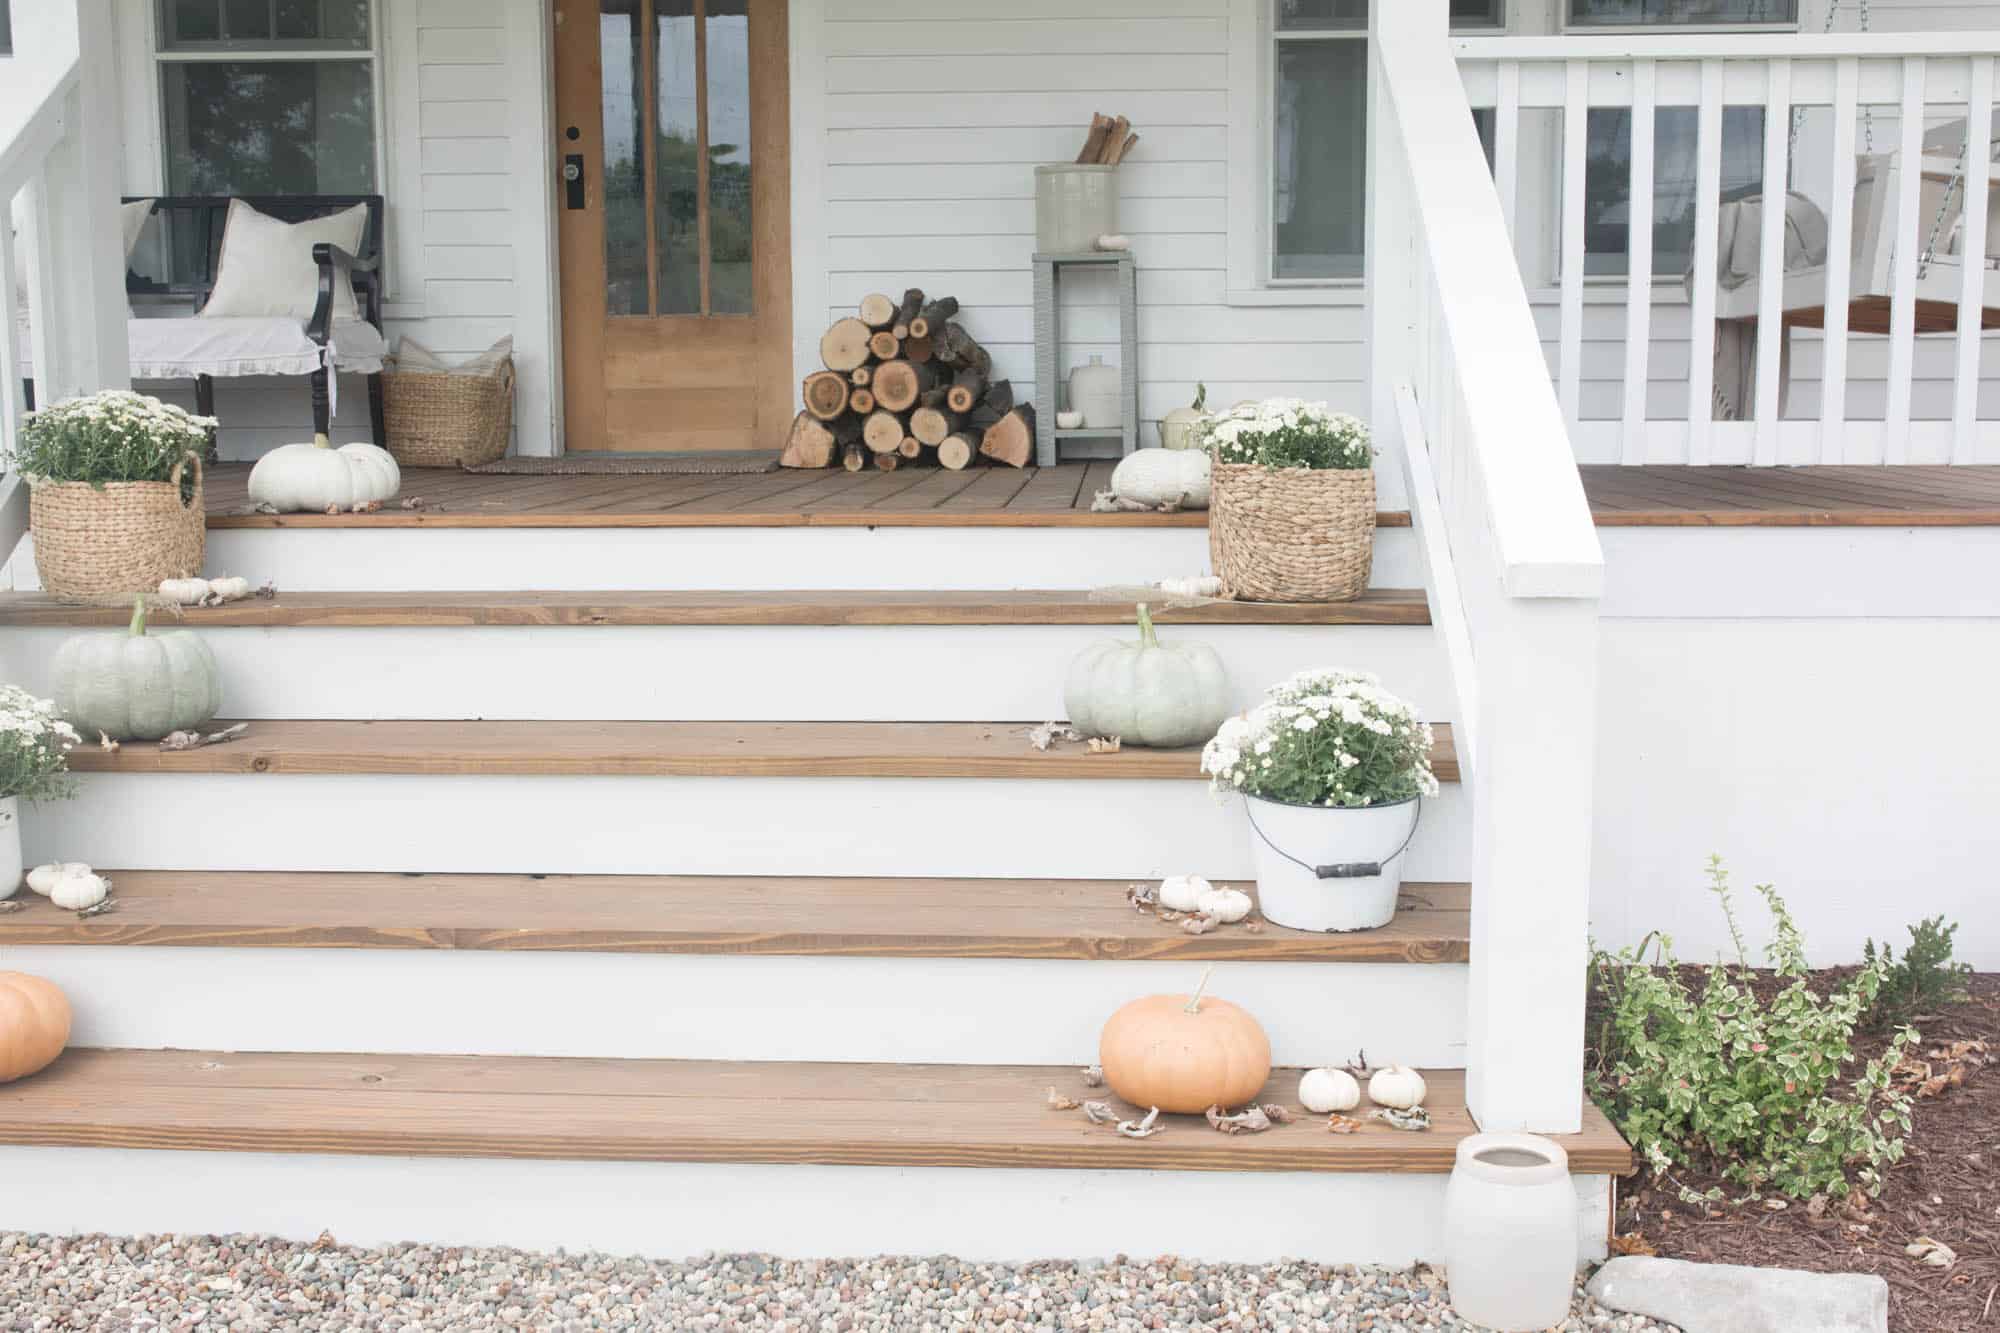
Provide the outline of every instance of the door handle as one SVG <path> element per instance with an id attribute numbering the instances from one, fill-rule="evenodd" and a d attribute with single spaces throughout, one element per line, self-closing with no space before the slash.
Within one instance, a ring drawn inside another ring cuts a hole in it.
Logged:
<path id="1" fill-rule="evenodd" d="M 566 208 L 570 210 L 581 210 L 586 208 L 586 195 L 584 157 L 580 154 L 569 154 L 563 158 L 562 173 L 566 191 Z"/>

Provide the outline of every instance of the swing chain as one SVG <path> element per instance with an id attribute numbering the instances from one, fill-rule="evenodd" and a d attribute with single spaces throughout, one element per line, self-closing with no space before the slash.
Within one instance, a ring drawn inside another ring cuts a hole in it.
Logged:
<path id="1" fill-rule="evenodd" d="M 1962 139 L 1952 175 L 1948 182 L 1933 220 L 1923 249 L 1920 253 L 1917 275 L 1920 279 L 1928 274 L 1929 269 L 1936 256 L 1936 247 L 1954 196 L 1961 187 L 1964 179 L 1966 159 L 1969 153 L 1970 113 L 1969 108 L 1965 134 Z M 1920 156 L 1917 168 L 1921 179 L 1922 161 Z"/>
<path id="2" fill-rule="evenodd" d="M 1797 150 L 1797 144 L 1803 122 L 1804 108 L 1794 107 L 1791 113 L 1786 171 L 1789 176 Z M 1871 155 L 1875 152 L 1873 103 L 1863 103 L 1862 108 L 1862 124 L 1865 152 Z M 1859 0 L 1858 9 L 1859 24 L 1858 31 L 1865 34 L 1872 31 L 1872 17 L 1870 0 Z M 1826 13 L 1822 31 L 1823 35 L 1831 34 L 1844 0 L 1831 0 Z"/>

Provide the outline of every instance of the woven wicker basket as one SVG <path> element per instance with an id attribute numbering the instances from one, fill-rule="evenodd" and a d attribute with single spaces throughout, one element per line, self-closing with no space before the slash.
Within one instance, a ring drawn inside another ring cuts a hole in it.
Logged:
<path id="1" fill-rule="evenodd" d="M 140 592 L 154 592 L 164 579 L 198 576 L 205 556 L 205 519 L 201 459 L 190 452 L 164 482 L 112 482 L 99 488 L 83 482 L 31 483 L 30 520 L 35 561 L 43 587 L 59 599 L 81 602 Z M 194 467 L 191 498 L 184 503 L 181 495 L 184 470 L 190 461 Z"/>
<path id="2" fill-rule="evenodd" d="M 474 467 L 495 461 L 506 453 L 511 435 L 515 373 L 511 358 L 493 376 L 395 370 L 393 360 L 383 374 L 384 415 L 387 449 L 402 467 Z"/>
<path id="3" fill-rule="evenodd" d="M 1209 529 L 1211 561 L 1227 596 L 1254 601 L 1281 602 L 1347 601 L 1359 597 L 1369 584 L 1376 519 L 1376 498 L 1373 469 L 1272 469 L 1257 464 L 1214 464 Z"/>

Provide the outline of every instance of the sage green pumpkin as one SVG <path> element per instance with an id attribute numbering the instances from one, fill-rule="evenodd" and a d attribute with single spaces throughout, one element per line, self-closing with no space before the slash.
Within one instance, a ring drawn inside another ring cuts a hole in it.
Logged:
<path id="1" fill-rule="evenodd" d="M 1083 650 L 1072 663 L 1065 686 L 1065 704 L 1071 724 L 1087 736 L 1118 737 L 1124 744 L 1154 747 L 1181 747 L 1207 742 L 1232 710 L 1228 682 L 1218 654 L 1204 643 L 1161 644 L 1146 605 L 1137 607 L 1139 641 L 1107 641 Z"/>
<path id="2" fill-rule="evenodd" d="M 174 731 L 200 727 L 214 718 L 221 707 L 219 671 L 211 651 L 202 639 L 188 630 L 148 635 L 144 597 L 140 597 L 127 631 L 78 636 L 64 643 L 55 657 L 55 702 L 62 715 L 89 741 L 101 732 L 117 740 L 159 740 Z"/>

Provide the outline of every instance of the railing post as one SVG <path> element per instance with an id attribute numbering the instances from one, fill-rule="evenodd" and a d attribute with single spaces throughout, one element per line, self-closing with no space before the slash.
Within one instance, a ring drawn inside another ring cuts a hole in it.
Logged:
<path id="1" fill-rule="evenodd" d="M 1369 422 L 1380 446 L 1400 448 L 1396 385 L 1417 379 L 1415 337 L 1418 301 L 1416 252 L 1418 241 L 1412 200 L 1401 155 L 1400 131 L 1381 63 L 1384 41 L 1434 40 L 1445 52 L 1449 37 L 1447 0 L 1399 0 L 1394 4 L 1377 3 L 1369 6 L 1369 111 L 1364 200 L 1367 206 L 1365 284 L 1370 365 Z"/>

